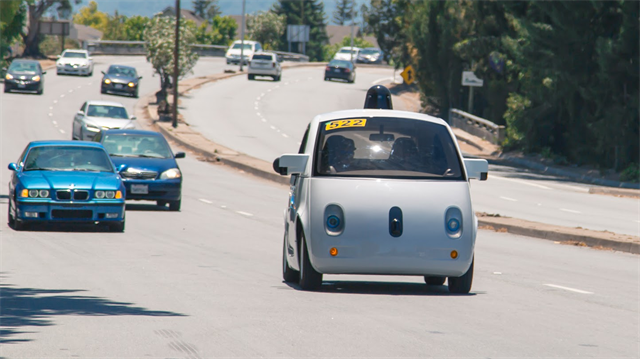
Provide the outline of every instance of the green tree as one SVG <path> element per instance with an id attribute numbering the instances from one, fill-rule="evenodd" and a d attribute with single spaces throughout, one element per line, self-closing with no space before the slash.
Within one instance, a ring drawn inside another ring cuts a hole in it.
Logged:
<path id="1" fill-rule="evenodd" d="M 39 44 L 42 38 L 38 32 L 39 30 L 39 22 L 42 16 L 55 5 L 59 10 L 72 8 L 72 3 L 79 4 L 82 0 L 25 0 L 27 5 L 28 13 L 28 26 L 26 34 L 22 35 L 25 48 L 22 55 L 26 57 L 43 57 L 43 56 L 39 48 Z"/>
<path id="2" fill-rule="evenodd" d="M 231 17 L 227 16 L 224 17 L 216 16 L 209 22 L 202 23 L 199 27 L 194 22 L 189 22 L 196 39 L 195 43 L 199 44 L 216 45 L 228 45 L 235 36 L 235 33 L 237 28 L 237 24 Z"/>
<path id="3" fill-rule="evenodd" d="M 407 46 L 408 42 L 407 33 L 408 23 L 408 10 L 411 3 L 409 0 L 371 0 L 370 8 L 365 16 L 368 25 L 371 29 L 375 36 L 380 48 L 383 52 L 384 60 L 390 63 L 393 61 L 396 68 L 409 64 L 410 60 Z M 420 2 L 415 6 L 425 6 L 430 2 Z"/>
<path id="4" fill-rule="evenodd" d="M 218 0 L 193 0 L 193 5 L 195 14 L 205 19 L 210 21 L 215 17 L 221 15 L 221 11 L 218 4 Z"/>
<path id="5" fill-rule="evenodd" d="M 254 15 L 248 16 L 247 21 L 248 38 L 260 42 L 265 49 L 275 49 L 279 47 L 279 42 L 286 29 L 286 17 L 283 15 L 278 15 L 271 11 L 259 12 Z"/>
<path id="6" fill-rule="evenodd" d="M 142 16 L 136 15 L 137 16 L 127 17 L 123 24 L 125 40 L 130 41 L 143 41 L 143 34 L 146 27 L 148 26 L 150 19 Z"/>
<path id="7" fill-rule="evenodd" d="M 119 15 L 117 9 L 113 15 L 109 15 L 107 22 L 103 31 L 103 38 L 106 40 L 118 40 L 116 41 L 128 40 L 126 32 L 126 24 L 127 17 L 123 15 Z"/>
<path id="8" fill-rule="evenodd" d="M 174 68 L 175 27 L 176 17 L 165 17 L 157 16 L 150 20 L 143 37 L 146 42 L 147 61 L 151 63 L 155 71 L 160 77 L 161 93 L 165 94 L 165 102 L 166 100 L 166 91 L 169 85 Z M 198 55 L 191 50 L 190 44 L 195 43 L 195 36 L 192 30 L 193 25 L 189 25 L 187 20 L 181 17 L 180 22 L 179 47 L 179 59 L 178 66 L 180 79 L 190 72 L 195 65 L 198 59 Z"/>
<path id="9" fill-rule="evenodd" d="M 333 45 L 325 45 L 323 61 L 330 61 L 339 50 L 342 46 L 343 47 L 351 46 L 351 36 L 345 36 L 342 41 Z M 373 44 L 359 37 L 354 37 L 354 46 L 364 48 L 369 47 L 373 47 Z"/>
<path id="10" fill-rule="evenodd" d="M 7 54 L 8 49 L 20 36 L 26 16 L 26 8 L 21 0 L 10 0 L 8 1 L 0 1 L 0 65 L 4 65 L 3 61 Z"/>
<path id="11" fill-rule="evenodd" d="M 73 23 L 92 27 L 103 32 L 106 30 L 109 19 L 107 14 L 98 10 L 98 5 L 95 1 L 91 1 L 87 6 L 80 8 L 78 13 L 73 16 Z"/>
<path id="12" fill-rule="evenodd" d="M 357 16 L 357 12 L 355 8 L 355 4 L 354 0 L 336 0 L 336 9 L 333 14 L 333 21 L 338 25 L 347 25 L 351 23 L 351 20 Z"/>
<path id="13" fill-rule="evenodd" d="M 329 41 L 326 31 L 326 22 L 323 3 L 318 0 L 303 0 L 299 1 L 279 0 L 273 6 L 271 11 L 279 15 L 285 15 L 287 25 L 310 25 L 309 41 L 305 46 L 305 52 L 311 61 L 321 61 L 323 58 L 324 47 Z M 288 51 L 288 44 L 285 30 L 285 32 L 280 40 L 279 50 Z M 292 51 L 302 48 L 298 43 L 292 43 Z"/>

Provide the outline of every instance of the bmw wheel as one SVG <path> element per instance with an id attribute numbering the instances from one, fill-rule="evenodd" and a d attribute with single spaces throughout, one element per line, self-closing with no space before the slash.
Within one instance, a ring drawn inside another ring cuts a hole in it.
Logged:
<path id="1" fill-rule="evenodd" d="M 310 260 L 309 254 L 306 242 L 304 235 L 301 235 L 301 262 L 300 269 L 301 267 L 300 275 L 299 284 L 302 290 L 308 291 L 312 291 L 318 289 L 322 284 L 322 279 L 323 275 L 315 270 Z"/>
<path id="2" fill-rule="evenodd" d="M 469 294 L 472 284 L 474 268 L 474 259 L 473 259 L 469 268 L 466 273 L 459 277 L 448 277 L 448 286 L 450 293 L 459 294 Z"/>
<path id="3" fill-rule="evenodd" d="M 125 221 L 124 218 L 121 222 L 111 223 L 109 223 L 109 227 L 111 232 L 117 232 L 119 233 L 124 232 L 125 228 Z"/>

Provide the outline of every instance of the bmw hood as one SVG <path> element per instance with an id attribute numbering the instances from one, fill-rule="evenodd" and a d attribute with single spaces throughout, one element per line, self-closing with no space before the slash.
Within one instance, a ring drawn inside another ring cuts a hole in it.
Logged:
<path id="1" fill-rule="evenodd" d="M 134 128 L 133 121 L 129 119 L 119 119 L 100 117 L 86 117 L 86 123 L 94 125 L 100 128 L 105 128 L 114 129 L 125 128 L 126 126 L 130 126 L 126 128 Z"/>
<path id="2" fill-rule="evenodd" d="M 31 171 L 22 173 L 21 180 L 26 189 L 67 189 L 72 188 L 89 190 L 93 189 L 110 190 L 117 190 L 121 188 L 121 179 L 116 173 L 98 172 L 78 172 L 56 171 Z"/>
<path id="3" fill-rule="evenodd" d="M 174 158 L 155 158 L 133 157 L 126 157 L 110 156 L 117 169 L 120 165 L 124 165 L 128 168 L 137 169 L 143 171 L 152 171 L 156 172 L 160 174 L 165 171 L 172 168 L 179 168 Z"/>

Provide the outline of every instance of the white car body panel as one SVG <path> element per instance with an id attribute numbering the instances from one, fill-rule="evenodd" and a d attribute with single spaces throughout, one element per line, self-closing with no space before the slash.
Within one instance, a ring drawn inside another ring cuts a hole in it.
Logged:
<path id="1" fill-rule="evenodd" d="M 477 220 L 472 207 L 468 178 L 465 166 L 461 166 L 463 180 L 322 176 L 313 174 L 315 148 L 321 124 L 326 121 L 350 118 L 394 117 L 425 121 L 445 127 L 452 140 L 461 163 L 463 159 L 457 142 L 451 129 L 445 121 L 428 115 L 405 111 L 364 109 L 333 112 L 316 116 L 309 125 L 307 141 L 303 154 L 309 156 L 304 170 L 299 174 L 292 175 L 289 204 L 284 213 L 285 229 L 286 261 L 292 269 L 300 271 L 300 241 L 305 237 L 311 263 L 317 272 L 328 274 L 421 275 L 430 276 L 460 277 L 469 269 L 473 259 L 477 229 Z M 344 229 L 339 235 L 329 234 L 325 223 L 326 217 L 325 211 L 328 205 L 337 205 L 343 210 Z M 445 218 L 447 210 L 453 207 L 458 208 L 462 215 L 462 233 L 455 239 L 446 232 Z M 402 212 L 403 226 L 402 234 L 397 238 L 390 234 L 390 211 L 391 207 L 399 207 Z M 332 247 L 338 249 L 338 255 L 334 257 L 329 252 Z M 474 170 L 483 170 L 482 164 L 474 163 Z M 450 258 L 453 250 L 458 252 L 458 258 Z"/>
<path id="2" fill-rule="evenodd" d="M 340 60 L 344 60 L 349 61 L 356 62 L 357 59 L 361 48 L 356 47 L 350 48 L 352 47 L 343 47 L 334 55 L 333 59 Z M 342 53 L 339 51 L 343 50 L 350 50 L 348 49 L 352 49 L 353 56 L 352 57 L 350 52 Z"/>
<path id="3" fill-rule="evenodd" d="M 245 48 L 243 51 L 241 48 L 233 49 L 234 45 L 241 43 L 241 41 L 237 40 L 232 43 L 229 48 L 225 54 L 227 64 L 231 63 L 235 64 L 239 64 L 241 55 L 242 55 L 244 64 L 248 63 L 254 53 L 260 51 L 262 48 L 257 41 L 244 40 L 244 45 L 250 45 L 249 48 Z"/>
<path id="4" fill-rule="evenodd" d="M 248 75 L 265 76 L 272 76 L 277 77 L 281 76 L 282 72 L 282 68 L 280 62 L 277 61 L 277 55 L 272 53 L 256 53 L 251 58 L 251 60 L 248 65 Z M 262 55 L 260 54 L 268 55 L 272 55 L 272 60 L 255 59 L 255 55 Z"/>
<path id="5" fill-rule="evenodd" d="M 124 106 L 118 102 L 104 101 L 88 101 L 86 104 L 87 108 L 92 105 L 101 105 L 121 107 L 124 108 L 127 113 L 127 119 L 117 118 L 93 116 L 88 116 L 87 114 L 78 112 L 74 117 L 72 132 L 72 138 L 77 138 L 80 140 L 86 140 L 91 141 L 99 131 L 111 129 L 131 129 L 135 128 L 135 122 L 134 118 L 129 117 L 128 112 Z M 90 129 L 88 125 L 96 127 Z"/>

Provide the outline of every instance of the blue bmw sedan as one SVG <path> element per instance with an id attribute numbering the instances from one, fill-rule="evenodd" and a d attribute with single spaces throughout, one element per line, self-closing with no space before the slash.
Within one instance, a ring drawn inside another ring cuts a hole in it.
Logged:
<path id="1" fill-rule="evenodd" d="M 128 200 L 145 200 L 156 201 L 158 206 L 165 207 L 168 203 L 170 211 L 179 211 L 181 206 L 181 196 L 182 174 L 175 159 L 185 157 L 185 152 L 178 152 L 174 155 L 164 136 L 157 132 L 131 129 L 129 130 L 105 130 L 96 135 L 94 141 L 101 142 L 109 154 L 116 167 L 120 170 L 120 174 L 126 187 Z"/>
<path id="2" fill-rule="evenodd" d="M 10 163 L 8 167 L 13 173 L 9 185 L 8 223 L 14 230 L 21 230 L 33 223 L 107 223 L 112 231 L 123 232 L 125 225 L 125 189 L 120 176 L 103 146 L 97 143 L 72 141 L 35 141 L 28 144 L 16 163 Z"/>

